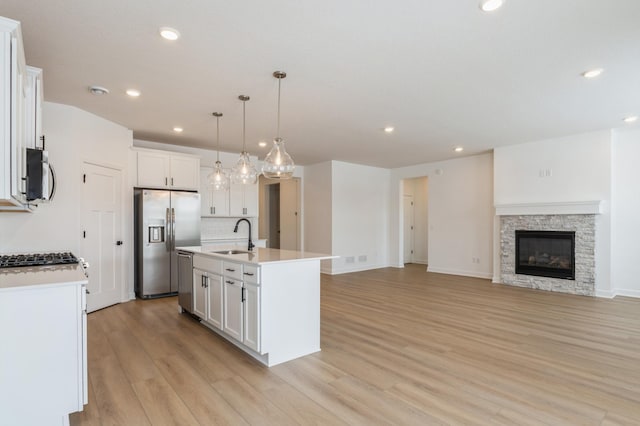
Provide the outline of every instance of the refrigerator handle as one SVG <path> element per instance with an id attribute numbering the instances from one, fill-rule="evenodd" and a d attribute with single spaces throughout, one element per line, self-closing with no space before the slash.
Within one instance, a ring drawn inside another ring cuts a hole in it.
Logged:
<path id="1" fill-rule="evenodd" d="M 173 226 L 172 225 L 171 219 L 170 208 L 166 208 L 166 233 L 165 239 L 167 250 L 169 253 L 172 249 L 172 238 L 171 238 Z"/>
<path id="2" fill-rule="evenodd" d="M 171 238 L 173 246 L 172 250 L 175 250 L 176 246 L 175 241 L 175 223 L 176 225 L 175 216 L 175 209 L 173 208 L 171 208 L 171 216 L 172 224 L 171 226 L 172 238 Z"/>

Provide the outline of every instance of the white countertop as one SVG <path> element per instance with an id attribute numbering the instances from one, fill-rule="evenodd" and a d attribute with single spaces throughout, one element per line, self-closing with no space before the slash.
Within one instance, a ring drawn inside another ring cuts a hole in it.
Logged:
<path id="1" fill-rule="evenodd" d="M 71 265 L 60 265 L 44 266 L 22 267 L 8 268 L 0 269 L 0 291 L 8 289 L 13 289 L 21 287 L 48 285 L 79 284 L 87 284 L 88 280 L 79 264 L 73 264 Z"/>
<path id="2" fill-rule="evenodd" d="M 272 263 L 280 263 L 301 261 L 333 259 L 338 257 L 333 255 L 301 251 L 284 250 L 268 248 L 254 248 L 252 252 L 247 252 L 246 251 L 246 246 L 232 245 L 205 245 L 201 246 L 179 247 L 175 250 L 180 250 L 209 256 L 220 259 L 260 265 Z M 241 250 L 246 252 L 238 254 L 223 254 L 213 253 L 216 251 L 223 251 L 225 250 Z"/>

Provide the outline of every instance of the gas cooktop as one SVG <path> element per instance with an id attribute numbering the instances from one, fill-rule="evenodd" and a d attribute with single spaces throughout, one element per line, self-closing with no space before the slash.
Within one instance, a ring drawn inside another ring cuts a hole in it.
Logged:
<path id="1" fill-rule="evenodd" d="M 0 255 L 0 268 L 8 268 L 28 266 L 43 266 L 52 265 L 75 264 L 79 263 L 79 260 L 70 252 L 60 252 L 56 253 L 44 253 L 26 254 L 4 255 Z"/>

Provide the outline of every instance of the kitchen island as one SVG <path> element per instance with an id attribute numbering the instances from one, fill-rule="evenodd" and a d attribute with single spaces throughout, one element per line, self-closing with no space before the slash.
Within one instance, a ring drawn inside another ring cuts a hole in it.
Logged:
<path id="1" fill-rule="evenodd" d="M 190 311 L 186 306 L 180 307 L 199 318 L 203 324 L 267 366 L 273 366 L 320 350 L 320 261 L 337 257 L 324 254 L 266 248 L 257 248 L 250 252 L 237 246 L 206 246 L 178 247 L 177 251 L 192 254 L 192 272 L 193 292 Z"/>

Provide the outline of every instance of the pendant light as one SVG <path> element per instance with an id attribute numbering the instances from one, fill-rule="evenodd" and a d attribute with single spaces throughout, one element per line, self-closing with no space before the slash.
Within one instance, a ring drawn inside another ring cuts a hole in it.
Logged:
<path id="1" fill-rule="evenodd" d="M 223 191 L 228 189 L 229 185 L 229 176 L 226 170 L 224 170 L 220 161 L 219 156 L 220 151 L 219 144 L 219 120 L 223 113 L 215 112 L 211 114 L 216 118 L 216 139 L 217 159 L 215 163 L 213 171 L 207 176 L 207 183 L 210 188 L 215 191 Z"/>
<path id="2" fill-rule="evenodd" d="M 277 118 L 277 134 L 272 148 L 265 158 L 262 169 L 262 172 L 265 177 L 271 179 L 278 179 L 282 180 L 291 178 L 295 169 L 295 165 L 292 159 L 285 149 L 284 140 L 280 136 L 280 101 L 281 83 L 282 79 L 286 77 L 286 73 L 282 71 L 274 71 L 273 76 L 278 79 L 278 95 Z"/>
<path id="3" fill-rule="evenodd" d="M 232 170 L 231 177 L 231 181 L 236 184 L 253 184 L 257 183 L 258 172 L 250 160 L 249 154 L 246 150 L 246 102 L 251 98 L 248 96 L 241 95 L 238 97 L 243 103 L 243 130 L 242 134 L 243 138 L 243 150 L 236 164 Z"/>

